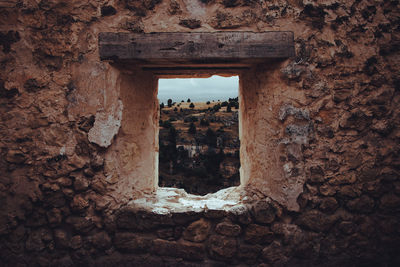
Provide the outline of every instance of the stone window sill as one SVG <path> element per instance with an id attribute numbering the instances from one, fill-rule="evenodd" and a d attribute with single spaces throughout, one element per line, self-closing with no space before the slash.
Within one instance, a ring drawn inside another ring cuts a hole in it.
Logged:
<path id="1" fill-rule="evenodd" d="M 138 209 L 149 211 L 158 214 L 164 214 L 188 212 L 201 212 L 209 210 L 217 210 L 230 211 L 245 208 L 243 202 L 245 199 L 243 189 L 240 187 L 232 187 L 221 190 L 215 193 L 211 193 L 204 196 L 193 195 L 186 193 L 184 189 L 161 187 L 152 195 L 146 195 L 143 197 L 130 201 L 128 205 L 133 206 Z"/>

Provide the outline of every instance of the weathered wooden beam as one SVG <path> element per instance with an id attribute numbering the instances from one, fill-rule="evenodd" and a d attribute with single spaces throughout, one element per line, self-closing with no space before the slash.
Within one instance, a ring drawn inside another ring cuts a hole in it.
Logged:
<path id="1" fill-rule="evenodd" d="M 148 65 L 157 64 L 165 64 L 169 65 L 182 64 L 214 64 L 247 63 L 257 63 L 273 59 L 280 59 L 294 56 L 294 37 L 293 32 L 263 32 L 259 33 L 249 32 L 226 32 L 204 33 L 151 33 L 147 34 L 133 33 L 106 33 L 99 33 L 99 51 L 101 60 L 113 60 L 117 62 L 137 62 Z"/>

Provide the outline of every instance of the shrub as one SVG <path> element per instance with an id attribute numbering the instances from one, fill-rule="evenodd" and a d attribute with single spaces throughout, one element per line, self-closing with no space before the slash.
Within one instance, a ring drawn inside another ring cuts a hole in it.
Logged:
<path id="1" fill-rule="evenodd" d="M 221 106 L 220 104 L 216 104 L 215 106 L 214 104 L 213 110 L 216 112 L 220 110 Z"/>
<path id="2" fill-rule="evenodd" d="M 216 135 L 212 129 L 210 128 L 208 128 L 206 132 L 206 143 L 210 146 L 212 147 L 216 147 L 217 136 Z"/>
<path id="3" fill-rule="evenodd" d="M 164 121 L 161 126 L 165 128 L 170 128 L 172 126 L 171 122 L 167 120 L 168 121 Z"/>
<path id="4" fill-rule="evenodd" d="M 188 133 L 191 134 L 196 134 L 196 127 L 194 123 L 192 122 L 189 127 Z"/>
<path id="5" fill-rule="evenodd" d="M 197 122 L 198 120 L 198 118 L 193 116 L 189 116 L 184 118 L 184 122 Z"/>
<path id="6" fill-rule="evenodd" d="M 203 126 L 209 126 L 209 124 L 208 120 L 204 119 L 203 117 L 200 121 L 200 125 Z"/>
<path id="7" fill-rule="evenodd" d="M 176 140 L 178 136 L 178 132 L 176 131 L 175 127 L 171 126 L 169 129 L 168 136 L 168 141 L 174 144 L 176 144 Z"/>

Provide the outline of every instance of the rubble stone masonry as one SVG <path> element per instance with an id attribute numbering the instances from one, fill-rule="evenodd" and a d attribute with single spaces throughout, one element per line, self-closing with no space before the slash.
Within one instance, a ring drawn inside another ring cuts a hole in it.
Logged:
<path id="1" fill-rule="evenodd" d="M 308 266 L 400 266 L 400 4 L 398 0 L 317 0 L 92 0 L 2 0 L 0 7 L 0 266 Z M 161 213 L 139 208 L 131 203 L 157 189 L 158 105 L 156 97 L 157 79 L 150 73 L 134 67 L 125 68 L 100 59 L 98 36 L 103 32 L 147 33 L 156 32 L 214 32 L 219 31 L 288 31 L 294 33 L 295 57 L 258 65 L 240 74 L 241 172 L 243 198 L 239 208 Z"/>

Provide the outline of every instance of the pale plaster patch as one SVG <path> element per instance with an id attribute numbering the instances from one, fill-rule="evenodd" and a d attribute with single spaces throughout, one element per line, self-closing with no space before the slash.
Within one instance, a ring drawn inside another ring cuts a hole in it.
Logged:
<path id="1" fill-rule="evenodd" d="M 127 204 L 133 206 L 138 209 L 142 209 L 159 214 L 165 214 L 185 212 L 193 211 L 196 212 L 200 212 L 210 210 L 222 210 L 236 212 L 243 210 L 246 210 L 242 201 L 244 200 L 241 191 L 239 187 L 232 187 L 221 190 L 215 193 L 211 193 L 204 196 L 193 195 L 186 193 L 183 189 L 160 187 L 153 195 L 147 195 L 141 198 L 133 200 Z"/>
<path id="2" fill-rule="evenodd" d="M 96 113 L 94 125 L 90 130 L 88 134 L 88 138 L 90 142 L 95 143 L 102 147 L 106 147 L 110 146 L 113 138 L 118 132 L 121 125 L 122 115 L 123 106 L 122 101 L 118 100 L 117 104 L 109 111 L 100 111 Z"/>

